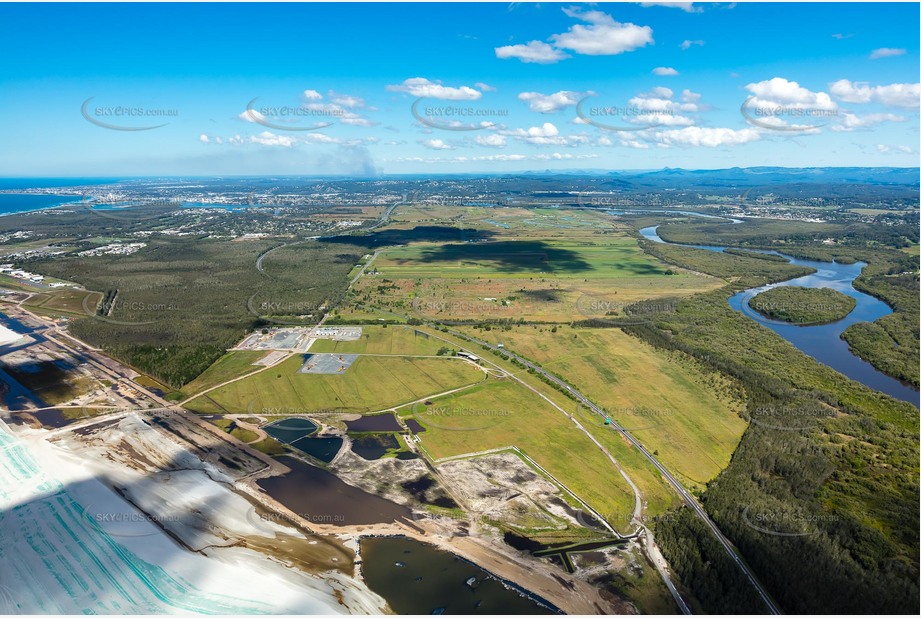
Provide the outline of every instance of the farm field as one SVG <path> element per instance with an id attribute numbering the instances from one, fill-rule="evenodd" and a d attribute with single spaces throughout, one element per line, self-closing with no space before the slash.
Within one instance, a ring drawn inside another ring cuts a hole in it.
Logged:
<path id="1" fill-rule="evenodd" d="M 360 413 L 375 411 L 408 403 L 427 396 L 473 384 L 483 379 L 483 372 L 460 359 L 423 359 L 362 356 L 342 375 L 302 374 L 297 372 L 303 364 L 303 356 L 297 355 L 268 370 L 227 385 L 189 402 L 187 408 L 202 413 L 243 413 L 273 408 L 301 413 L 332 410 Z"/>
<path id="2" fill-rule="evenodd" d="M 744 406 L 731 382 L 715 373 L 703 373 L 693 364 L 667 355 L 617 329 L 576 329 L 561 326 L 556 333 L 533 326 L 519 326 L 507 331 L 483 331 L 468 329 L 470 334 L 494 343 L 503 343 L 508 349 L 534 361 L 565 379 L 605 409 L 612 418 L 628 429 L 652 451 L 656 452 L 663 463 L 692 485 L 702 486 L 726 467 L 748 424 L 740 413 Z"/>
<path id="3" fill-rule="evenodd" d="M 266 355 L 266 351 L 231 351 L 220 358 L 204 372 L 195 379 L 182 387 L 181 392 L 186 397 L 193 395 L 230 379 L 259 370 L 261 367 L 252 364 Z"/>
<path id="4" fill-rule="evenodd" d="M 102 293 L 93 291 L 66 289 L 36 294 L 23 303 L 30 310 L 48 314 L 63 314 L 84 317 L 94 314 L 98 303 L 102 298 Z"/>
<path id="5" fill-rule="evenodd" d="M 336 341 L 328 339 L 321 339 L 314 342 L 310 349 L 311 353 L 335 353 L 405 355 L 436 355 L 438 350 L 444 346 L 443 342 L 431 338 L 425 333 L 411 327 L 397 326 L 364 326 L 361 338 L 354 341 Z"/>
<path id="6" fill-rule="evenodd" d="M 422 445 L 433 458 L 437 459 L 509 446 L 517 446 L 597 510 L 607 516 L 616 528 L 626 532 L 634 504 L 633 492 L 610 460 L 562 413 L 536 394 L 515 381 L 491 378 L 482 384 L 458 393 L 431 399 L 432 405 L 419 404 L 398 409 L 400 416 L 416 418 L 427 430 L 420 434 Z M 575 407 L 573 403 L 564 409 L 571 413 Z"/>
<path id="7" fill-rule="evenodd" d="M 370 271 L 356 285 L 353 300 L 382 309 L 422 318 L 452 320 L 525 320 L 566 322 L 590 316 L 579 313 L 587 299 L 600 299 L 610 304 L 624 305 L 642 300 L 689 295 L 714 289 L 721 283 L 718 279 L 668 265 L 642 251 L 634 238 L 616 232 L 601 236 L 576 240 L 536 239 L 443 244 L 418 243 L 381 250 Z"/>

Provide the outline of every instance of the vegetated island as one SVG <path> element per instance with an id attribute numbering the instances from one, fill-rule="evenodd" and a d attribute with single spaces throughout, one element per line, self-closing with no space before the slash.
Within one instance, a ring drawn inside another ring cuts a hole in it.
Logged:
<path id="1" fill-rule="evenodd" d="M 780 286 L 758 294 L 748 300 L 749 307 L 767 318 L 802 325 L 824 324 L 837 321 L 848 315 L 856 305 L 855 299 L 835 290 L 827 288 L 809 288 L 794 286 Z"/>

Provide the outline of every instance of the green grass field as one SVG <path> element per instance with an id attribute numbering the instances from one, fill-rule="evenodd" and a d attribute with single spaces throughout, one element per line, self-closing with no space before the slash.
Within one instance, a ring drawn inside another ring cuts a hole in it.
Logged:
<path id="1" fill-rule="evenodd" d="M 98 303 L 102 296 L 99 292 L 69 289 L 60 289 L 34 295 L 23 303 L 31 310 L 39 310 L 44 313 L 58 313 L 83 317 L 94 312 Z"/>
<path id="2" fill-rule="evenodd" d="M 714 477 L 727 465 L 748 423 L 739 415 L 742 402 L 732 399 L 730 383 L 715 374 L 703 375 L 692 366 L 675 360 L 617 329 L 576 329 L 561 326 L 556 333 L 530 326 L 521 326 L 506 332 L 476 332 L 477 336 L 496 343 L 502 342 L 507 348 L 541 364 L 546 369 L 563 377 L 602 407 L 652 451 L 656 451 L 664 464 L 693 484 L 702 485 Z"/>
<path id="3" fill-rule="evenodd" d="M 411 327 L 391 326 L 384 328 L 380 326 L 364 326 L 361 339 L 352 341 L 317 340 L 310 348 L 310 353 L 347 353 L 401 355 L 435 355 L 444 344 Z"/>
<path id="4" fill-rule="evenodd" d="M 517 277 L 523 275 L 551 275 L 555 277 L 612 278 L 658 275 L 664 276 L 669 267 L 640 251 L 635 240 L 626 236 L 611 236 L 601 240 L 579 241 L 531 239 L 525 240 L 499 240 L 490 242 L 437 244 L 433 243 L 421 243 L 384 250 L 373 265 L 385 277 L 414 278 Z"/>
<path id="5" fill-rule="evenodd" d="M 268 353 L 264 351 L 233 351 L 227 353 L 219 359 L 204 372 L 195 379 L 182 387 L 181 392 L 186 398 L 230 379 L 259 370 L 261 367 L 252 364 Z"/>
<path id="6" fill-rule="evenodd" d="M 458 393 L 433 399 L 430 406 L 418 404 L 401 408 L 399 414 L 417 419 L 427 430 L 420 434 L 422 446 L 436 459 L 502 447 L 517 446 L 601 513 L 605 514 L 618 529 L 626 530 L 634 503 L 632 491 L 615 467 L 599 448 L 562 413 L 536 394 L 515 381 L 490 378 L 487 382 Z"/>
<path id="7" fill-rule="evenodd" d="M 408 403 L 424 397 L 475 383 L 483 379 L 483 373 L 468 363 L 457 359 L 418 359 L 398 357 L 390 358 L 371 356 L 360 357 L 345 373 L 338 375 L 302 374 L 296 373 L 303 363 L 302 356 L 294 356 L 275 367 L 210 392 L 207 397 L 194 399 L 186 406 L 191 410 L 204 413 L 228 412 L 233 413 L 256 412 L 272 409 L 301 413 L 332 410 L 360 413 L 376 411 Z"/>

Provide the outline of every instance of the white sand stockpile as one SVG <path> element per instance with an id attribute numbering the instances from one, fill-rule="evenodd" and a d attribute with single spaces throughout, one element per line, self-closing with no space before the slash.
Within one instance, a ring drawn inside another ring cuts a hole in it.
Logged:
<path id="1" fill-rule="evenodd" d="M 249 502 L 231 491 L 226 478 L 135 417 L 126 417 L 107 439 L 126 439 L 152 462 L 166 457 L 183 470 L 149 475 L 96 446 L 78 450 L 74 440 L 65 448 L 47 443 L 41 430 L 16 436 L 0 421 L 0 614 L 23 613 L 83 614 L 168 614 L 172 613 L 247 614 L 260 613 L 307 614 L 382 613 L 385 603 L 359 582 L 339 573 L 308 574 L 285 566 L 256 551 L 237 547 L 220 547 L 237 535 L 271 536 L 287 529 L 253 516 Z M 154 523 L 160 523 L 185 544 L 197 549 L 207 547 L 207 552 L 198 553 L 185 549 Z M 141 511 L 110 489 L 109 484 L 119 487 Z"/>

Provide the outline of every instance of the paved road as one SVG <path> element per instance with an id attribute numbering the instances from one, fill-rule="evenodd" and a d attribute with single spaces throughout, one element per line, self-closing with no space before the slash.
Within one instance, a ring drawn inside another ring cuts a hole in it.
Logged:
<path id="1" fill-rule="evenodd" d="M 664 465 L 624 428 L 612 419 L 610 426 L 613 430 L 617 431 L 643 454 L 662 475 L 679 495 L 685 503 L 690 508 L 707 524 L 718 540 L 758 593 L 765 605 L 773 615 L 782 613 L 763 586 L 741 557 L 732 543 L 725 537 L 700 504 L 688 490 L 672 475 Z M 549 372 L 508 350 L 456 331 L 450 333 L 474 343 L 499 351 L 568 391 L 583 405 L 594 413 L 603 418 L 607 417 L 605 411 L 591 401 L 583 394 Z"/>

